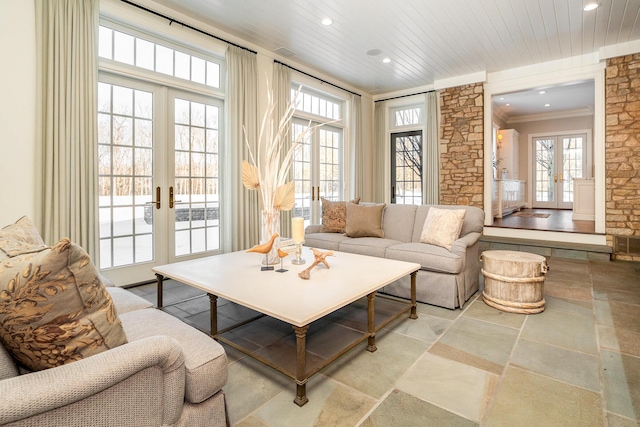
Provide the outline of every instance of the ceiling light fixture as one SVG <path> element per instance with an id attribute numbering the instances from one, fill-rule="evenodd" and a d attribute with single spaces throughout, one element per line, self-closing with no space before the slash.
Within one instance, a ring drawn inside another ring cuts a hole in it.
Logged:
<path id="1" fill-rule="evenodd" d="M 391 61 L 391 59 L 387 57 L 386 57 L 381 61 L 384 63 L 390 63 Z"/>
<path id="2" fill-rule="evenodd" d="M 506 105 L 507 107 L 511 105 L 512 104 L 508 103 Z"/>
<path id="3" fill-rule="evenodd" d="M 543 90 L 539 92 L 540 95 L 544 94 L 547 92 Z"/>
<path id="4" fill-rule="evenodd" d="M 504 97 L 500 97 L 499 100 L 504 100 Z"/>
<path id="5" fill-rule="evenodd" d="M 583 11 L 590 11 L 594 10 L 599 7 L 599 1 L 591 0 L 583 0 Z"/>
<path id="6" fill-rule="evenodd" d="M 548 103 L 543 106 L 547 107 L 550 107 L 550 104 Z"/>
<path id="7" fill-rule="evenodd" d="M 321 21 L 323 25 L 328 26 L 332 25 L 333 23 L 332 19 L 328 18 L 325 18 Z"/>

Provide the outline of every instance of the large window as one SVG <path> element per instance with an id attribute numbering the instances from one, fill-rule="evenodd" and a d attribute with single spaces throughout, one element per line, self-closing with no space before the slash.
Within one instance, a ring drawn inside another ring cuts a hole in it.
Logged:
<path id="1" fill-rule="evenodd" d="M 422 105 L 393 108 L 390 115 L 391 121 L 390 126 L 391 130 L 390 141 L 391 153 L 390 157 L 391 163 L 390 167 L 391 171 L 391 203 L 402 204 L 422 204 L 423 200 L 423 139 L 424 109 Z"/>
<path id="2" fill-rule="evenodd" d="M 305 87 L 300 92 L 296 101 L 296 112 L 292 126 L 292 138 L 294 139 L 309 126 L 322 125 L 314 130 L 295 153 L 292 169 L 293 178 L 295 183 L 295 194 L 296 200 L 293 215 L 305 218 L 305 224 L 320 222 L 321 197 L 332 201 L 342 199 L 344 194 L 343 161 L 344 140 L 343 135 L 343 119 L 344 101 L 323 93 L 317 92 Z M 297 87 L 292 89 L 292 99 L 296 96 Z"/>
<path id="3" fill-rule="evenodd" d="M 98 151 L 99 191 L 100 262 L 104 273 L 118 283 L 130 283 L 153 278 L 151 266 L 209 254 L 221 250 L 220 237 L 220 145 L 223 139 L 223 103 L 221 97 L 221 59 L 178 43 L 160 39 L 136 30 L 106 20 L 100 28 L 99 49 L 100 60 L 99 87 L 99 147 Z"/>

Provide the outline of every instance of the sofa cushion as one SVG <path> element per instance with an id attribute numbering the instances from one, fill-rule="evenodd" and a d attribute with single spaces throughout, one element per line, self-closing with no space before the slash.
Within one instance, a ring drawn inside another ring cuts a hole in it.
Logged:
<path id="1" fill-rule="evenodd" d="M 423 269 L 433 271 L 453 274 L 457 274 L 463 271 L 464 266 L 464 262 L 463 258 L 456 254 L 452 253 L 446 249 L 438 246 L 420 243 L 402 243 L 397 245 L 391 246 L 386 249 L 386 258 L 401 261 L 419 263 Z"/>
<path id="2" fill-rule="evenodd" d="M 383 223 L 384 237 L 404 242 L 412 242 L 413 225 L 415 221 L 415 217 L 417 206 L 413 205 L 388 204 L 384 211 Z"/>
<path id="3" fill-rule="evenodd" d="M 466 212 L 464 209 L 440 209 L 435 207 L 430 209 L 424 224 L 420 239 L 420 243 L 432 244 L 443 247 L 450 251 L 454 241 L 459 237 Z"/>
<path id="4" fill-rule="evenodd" d="M 107 292 L 109 293 L 112 299 L 118 315 L 128 312 L 153 307 L 153 304 L 149 301 L 125 289 L 117 287 L 106 287 Z"/>
<path id="5" fill-rule="evenodd" d="M 15 256 L 28 250 L 38 251 L 46 247 L 38 231 L 28 217 L 24 216 L 13 224 L 3 227 L 0 231 L 0 262 L 10 257 Z"/>
<path id="6" fill-rule="evenodd" d="M 185 359 L 186 376 L 185 399 L 192 403 L 199 403 L 204 401 L 220 390 L 227 380 L 227 361 L 226 354 L 222 346 L 206 334 L 186 324 L 173 316 L 159 310 L 149 308 L 125 313 L 120 316 L 125 331 L 129 340 L 133 341 L 155 335 L 166 335 L 178 341 L 182 348 Z"/>
<path id="7" fill-rule="evenodd" d="M 395 240 L 383 238 L 365 237 L 361 238 L 354 238 L 346 240 L 340 243 L 340 251 L 363 255 L 379 257 L 385 257 L 385 251 L 390 246 L 396 245 L 403 242 Z"/>
<path id="8" fill-rule="evenodd" d="M 351 203 L 346 204 L 347 215 L 345 233 L 349 237 L 374 237 L 385 238 L 382 227 L 385 204 L 359 205 Z"/>
<path id="9" fill-rule="evenodd" d="M 320 232 L 327 233 L 344 233 L 346 224 L 346 201 L 331 201 L 321 197 L 322 205 L 322 220 Z M 359 197 L 350 201 L 350 203 L 358 204 L 360 199 Z"/>
<path id="10" fill-rule="evenodd" d="M 342 234 L 332 233 L 309 233 L 305 235 L 305 241 L 304 245 L 308 247 L 324 249 L 331 250 L 339 250 L 340 244 L 342 242 L 351 239 Z"/>
<path id="11" fill-rule="evenodd" d="M 34 371 L 57 366 L 79 360 L 126 343 L 126 338 L 111 298 L 99 279 L 99 275 L 86 251 L 64 238 L 54 246 L 35 253 L 23 253 L 0 263 L 0 340 L 16 359 L 27 368 Z"/>
<path id="12" fill-rule="evenodd" d="M 482 233 L 484 226 L 484 211 L 479 208 L 471 206 L 450 205 L 440 205 L 436 206 L 430 205 L 422 205 L 417 208 L 413 233 L 412 242 L 420 242 L 420 238 L 428 212 L 432 207 L 436 207 L 440 209 L 464 209 L 466 212 L 461 231 L 460 232 L 460 237 L 466 236 L 469 232 L 475 232 Z"/>

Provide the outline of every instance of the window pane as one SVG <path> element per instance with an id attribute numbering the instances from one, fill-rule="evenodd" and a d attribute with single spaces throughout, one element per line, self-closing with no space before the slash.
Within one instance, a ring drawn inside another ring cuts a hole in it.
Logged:
<path id="1" fill-rule="evenodd" d="M 99 56 L 108 59 L 112 59 L 112 53 L 113 43 L 112 36 L 113 32 L 111 29 L 101 26 L 99 28 Z"/>
<path id="2" fill-rule="evenodd" d="M 144 91 L 136 90 L 135 93 L 135 116 L 143 118 L 151 119 L 153 114 L 153 100 L 152 93 Z"/>
<path id="3" fill-rule="evenodd" d="M 136 38 L 136 66 L 150 70 L 154 70 L 154 43 L 152 43 L 142 39 Z"/>
<path id="4" fill-rule="evenodd" d="M 175 51 L 175 76 L 181 78 L 189 80 L 190 78 L 190 55 L 185 54 L 181 52 Z"/>
<path id="5" fill-rule="evenodd" d="M 192 57 L 192 75 L 191 80 L 198 83 L 205 84 L 206 80 L 206 64 L 205 60 L 196 57 Z"/>
<path id="6" fill-rule="evenodd" d="M 133 113 L 133 90 L 129 88 L 117 86 L 113 86 L 113 114 L 132 115 Z"/>
<path id="7" fill-rule="evenodd" d="M 122 62 L 127 64 L 134 65 L 134 37 L 127 34 L 122 33 L 118 31 L 114 31 L 114 60 Z"/>
<path id="8" fill-rule="evenodd" d="M 103 112 L 111 112 L 111 85 L 103 83 L 98 83 L 98 111 Z"/>
<path id="9" fill-rule="evenodd" d="M 219 69 L 219 65 L 211 62 L 207 61 L 207 86 L 217 87 L 216 88 L 220 87 Z"/>
<path id="10" fill-rule="evenodd" d="M 160 45 L 156 45 L 156 71 L 169 75 L 173 75 L 173 49 L 167 48 Z"/>

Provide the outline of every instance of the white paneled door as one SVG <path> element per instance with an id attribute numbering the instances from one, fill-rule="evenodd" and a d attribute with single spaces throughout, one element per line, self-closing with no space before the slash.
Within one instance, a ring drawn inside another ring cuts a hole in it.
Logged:
<path id="1" fill-rule="evenodd" d="M 186 259 L 220 250 L 219 179 L 219 136 L 222 111 L 222 103 L 216 99 L 170 90 L 164 87 L 109 75 L 101 75 L 99 86 L 99 148 L 98 152 L 100 264 L 101 271 L 119 286 L 154 279 L 151 267 L 180 259 Z"/>
<path id="2" fill-rule="evenodd" d="M 534 138 L 533 143 L 534 157 L 534 208 L 546 208 L 569 209 L 573 208 L 573 179 L 585 177 L 586 167 L 586 133 L 576 135 L 550 136 Z"/>

